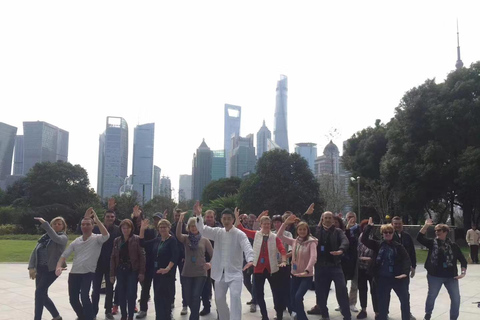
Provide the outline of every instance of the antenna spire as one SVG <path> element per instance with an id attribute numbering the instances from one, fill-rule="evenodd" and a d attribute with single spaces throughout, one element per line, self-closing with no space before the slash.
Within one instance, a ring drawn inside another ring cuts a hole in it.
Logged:
<path id="1" fill-rule="evenodd" d="M 463 63 L 461 59 L 460 52 L 459 36 L 458 19 L 457 20 L 457 60 L 455 66 L 457 70 L 463 67 L 464 64 Z"/>

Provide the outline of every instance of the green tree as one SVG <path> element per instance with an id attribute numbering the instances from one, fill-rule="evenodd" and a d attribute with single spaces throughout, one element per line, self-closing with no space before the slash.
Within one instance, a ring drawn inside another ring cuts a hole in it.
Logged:
<path id="1" fill-rule="evenodd" d="M 206 204 L 215 199 L 226 196 L 231 195 L 237 194 L 241 184 L 242 180 L 238 177 L 232 177 L 230 178 L 225 178 L 213 181 L 208 184 L 204 189 L 202 195 L 202 203 Z"/>
<path id="2" fill-rule="evenodd" d="M 115 200 L 116 205 L 115 206 L 115 210 L 117 218 L 121 220 L 123 219 L 130 218 L 133 211 L 133 209 L 136 205 L 140 205 L 138 193 L 135 190 L 130 193 L 123 193 L 121 196 L 117 195 L 112 196 Z"/>
<path id="3" fill-rule="evenodd" d="M 228 195 L 228 196 L 217 198 L 211 201 L 205 206 L 204 207 L 204 212 L 209 209 L 214 210 L 216 213 L 216 217 L 217 221 L 220 221 L 222 211 L 227 208 L 233 209 L 239 205 L 237 203 L 238 199 L 238 195 Z"/>
<path id="4" fill-rule="evenodd" d="M 159 212 L 163 213 L 165 209 L 166 210 L 170 213 L 170 217 L 174 215 L 171 214 L 176 207 L 177 205 L 173 200 L 167 197 L 157 195 L 145 204 L 144 208 L 143 208 L 145 213 L 147 217 L 152 217 L 155 212 Z"/>
<path id="5" fill-rule="evenodd" d="M 312 202 L 320 203 L 319 196 L 319 186 L 305 159 L 296 153 L 290 154 L 286 151 L 277 149 L 264 153 L 262 157 L 258 161 L 255 174 L 251 174 L 241 185 L 238 195 L 238 204 L 242 212 L 258 214 L 264 210 L 269 210 L 271 214 L 281 214 L 286 211 L 289 210 L 295 213 L 303 213 Z"/>

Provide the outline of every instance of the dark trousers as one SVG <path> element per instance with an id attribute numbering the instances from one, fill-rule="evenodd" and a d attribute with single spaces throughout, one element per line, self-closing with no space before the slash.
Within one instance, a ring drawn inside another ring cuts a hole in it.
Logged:
<path id="1" fill-rule="evenodd" d="M 153 279 L 154 291 L 154 300 L 155 306 L 156 320 L 171 320 L 171 306 L 174 300 L 174 292 L 172 288 L 175 286 L 175 279 L 172 275 L 167 275 L 155 274 Z"/>
<path id="2" fill-rule="evenodd" d="M 184 277 L 181 275 L 183 270 L 184 263 L 184 259 L 180 259 L 182 260 L 179 260 L 178 264 L 177 264 L 180 277 L 182 300 L 182 306 L 185 307 L 187 306 L 186 297 L 185 299 L 184 281 Z M 173 283 L 174 297 L 176 296 L 176 289 L 175 282 Z M 173 299 L 173 301 L 172 304 L 174 301 Z"/>
<path id="3" fill-rule="evenodd" d="M 251 295 L 252 299 L 252 304 L 257 304 L 256 297 L 256 290 L 254 289 L 255 285 L 255 278 L 253 275 L 254 267 L 252 266 L 246 270 L 243 271 L 243 283 L 247 290 Z"/>
<path id="4" fill-rule="evenodd" d="M 470 245 L 470 255 L 473 263 L 477 263 L 479 262 L 478 258 L 478 254 L 479 246 L 477 245 Z"/>
<path id="5" fill-rule="evenodd" d="M 94 317 L 93 312 L 93 307 L 90 298 L 89 294 L 90 290 L 95 274 L 93 273 L 78 274 L 74 274 L 70 273 L 68 279 L 69 297 L 70 303 L 77 316 L 79 320 L 93 320 Z M 82 299 L 80 304 L 79 296 Z"/>
<path id="6" fill-rule="evenodd" d="M 144 280 L 141 284 L 141 289 L 140 306 L 140 310 L 143 311 L 147 312 L 148 310 L 148 301 L 150 298 L 150 291 L 153 278 L 153 273 L 151 272 L 146 272 Z"/>
<path id="7" fill-rule="evenodd" d="M 304 296 L 311 286 L 312 285 L 313 277 L 299 277 L 291 276 L 290 295 L 291 293 L 290 299 L 292 303 L 292 309 L 297 315 L 297 320 L 308 320 L 305 310 L 303 300 L 304 300 Z"/>
<path id="8" fill-rule="evenodd" d="M 210 270 L 209 270 L 205 281 L 201 296 L 202 303 L 204 308 L 208 310 L 212 309 L 211 308 L 212 286 L 212 280 L 210 274 Z"/>
<path id="9" fill-rule="evenodd" d="M 138 273 L 130 270 L 124 271 L 117 268 L 117 286 L 119 303 L 122 317 L 127 317 L 133 318 L 137 295 Z M 128 313 L 127 310 L 127 305 L 128 307 Z"/>
<path id="10" fill-rule="evenodd" d="M 343 272 L 341 266 L 315 266 L 315 289 L 317 301 L 317 305 L 320 309 L 321 313 L 324 317 L 328 317 L 329 313 L 327 303 L 331 283 L 333 280 L 335 287 L 337 302 L 338 302 L 343 316 L 345 320 L 350 320 L 351 316 L 347 289 Z"/>
<path id="11" fill-rule="evenodd" d="M 51 314 L 54 318 L 60 315 L 53 302 L 48 295 L 48 289 L 50 286 L 57 278 L 54 271 L 39 271 L 36 276 L 35 283 L 36 283 L 35 296 L 35 313 L 34 320 L 41 320 L 43 312 L 43 307 L 45 307 Z"/>
<path id="12" fill-rule="evenodd" d="M 374 280 L 373 275 L 369 274 L 366 270 L 362 269 L 358 269 L 358 286 L 360 302 L 361 307 L 364 311 L 367 307 L 368 286 L 367 283 L 370 285 L 370 291 L 372 302 L 374 312 L 376 313 L 378 312 L 377 295 L 377 286 Z"/>
<path id="13" fill-rule="evenodd" d="M 265 280 L 268 280 L 271 288 L 274 302 L 274 308 L 277 313 L 277 315 L 282 314 L 285 307 L 283 304 L 283 300 L 281 294 L 281 277 L 278 272 L 270 274 L 267 269 L 264 269 L 263 273 L 254 273 L 255 286 L 254 287 L 256 294 L 256 301 L 259 307 L 261 312 L 262 318 L 268 319 L 268 315 L 265 301 L 264 296 L 264 292 Z"/>
<path id="14" fill-rule="evenodd" d="M 187 303 L 190 309 L 190 315 L 189 320 L 199 320 L 200 299 L 203 288 L 206 280 L 206 276 L 201 276 L 199 277 L 184 277 L 184 285 L 186 293 L 186 297 Z"/>
<path id="15" fill-rule="evenodd" d="M 379 315 L 378 320 L 386 320 L 389 312 L 389 307 L 391 291 L 393 289 L 397 295 L 400 301 L 401 307 L 402 320 L 410 320 L 410 315 L 409 292 L 408 290 L 409 286 L 409 278 L 399 279 L 383 277 L 376 277 L 377 285 L 377 298 Z"/>
<path id="16" fill-rule="evenodd" d="M 291 274 L 291 267 L 292 266 L 288 265 L 285 267 L 281 267 L 279 268 L 280 286 L 280 297 L 282 300 L 282 305 L 287 308 L 289 313 L 293 312 L 292 311 L 291 294 L 290 286 L 291 280 L 290 282 Z"/>
<path id="17" fill-rule="evenodd" d="M 104 302 L 105 313 L 111 313 L 112 309 L 113 297 L 113 285 L 110 281 L 110 271 L 108 270 L 106 271 L 99 271 L 95 272 L 93 281 L 92 296 L 91 296 L 93 308 L 93 312 L 95 317 L 97 316 L 99 309 L 99 301 L 101 286 L 103 278 L 105 278 L 105 282 L 106 286 L 105 291 L 105 304 Z"/>

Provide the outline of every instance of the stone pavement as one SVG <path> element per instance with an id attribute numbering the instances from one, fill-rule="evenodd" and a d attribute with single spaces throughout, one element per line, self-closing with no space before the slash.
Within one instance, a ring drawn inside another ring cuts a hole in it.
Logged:
<path id="1" fill-rule="evenodd" d="M 0 264 L 0 320 L 8 319 L 29 320 L 33 319 L 35 285 L 33 281 L 28 278 L 27 264 Z M 469 265 L 466 277 L 460 281 L 461 303 L 459 320 L 480 320 L 480 308 L 471 302 L 480 301 L 480 265 Z M 412 312 L 419 320 L 423 319 L 425 302 L 427 291 L 426 271 L 419 266 L 416 277 L 411 281 L 410 289 Z M 50 288 L 49 295 L 56 305 L 64 320 L 74 320 L 76 317 L 69 304 L 67 287 L 68 271 L 64 273 Z M 437 299 L 432 319 L 449 319 L 448 315 L 450 303 L 448 294 L 443 287 Z M 245 287 L 242 293 L 243 319 L 261 319 L 259 310 L 255 313 L 249 313 L 249 307 L 245 303 L 251 299 Z M 401 319 L 398 299 L 392 291 L 390 311 L 390 320 Z M 337 305 L 333 288 L 330 293 L 328 306 L 330 310 L 331 319 L 342 319 L 339 312 L 334 311 Z M 180 286 L 177 280 L 177 298 L 173 312 L 176 320 L 187 320 L 188 316 L 180 316 L 181 302 L 179 298 Z M 266 301 L 270 317 L 272 320 L 275 314 L 273 308 L 273 301 L 270 290 L 266 284 Z M 315 303 L 315 296 L 313 291 L 308 291 L 305 297 L 305 308 L 310 309 Z M 146 319 L 151 320 L 155 319 L 153 301 L 149 301 L 149 307 L 150 311 Z M 373 311 L 369 299 L 368 314 L 368 319 L 373 319 Z M 213 313 L 200 319 L 206 320 L 217 318 Z M 43 319 L 52 319 L 48 311 L 44 310 Z M 104 320 L 102 311 L 96 319 Z M 103 306 L 104 295 L 101 295 L 100 306 Z M 309 319 L 316 320 L 320 317 L 312 315 Z M 356 319 L 356 313 L 352 313 L 352 319 Z M 119 320 L 121 315 L 116 315 L 114 319 Z"/>

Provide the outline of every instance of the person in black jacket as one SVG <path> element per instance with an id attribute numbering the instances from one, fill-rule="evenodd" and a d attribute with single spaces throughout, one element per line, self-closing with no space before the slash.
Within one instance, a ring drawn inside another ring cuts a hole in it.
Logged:
<path id="1" fill-rule="evenodd" d="M 442 286 L 445 286 L 449 294 L 451 300 L 450 313 L 450 320 L 458 320 L 460 303 L 460 296 L 458 280 L 463 278 L 466 274 L 467 262 L 458 245 L 448 238 L 449 228 L 446 224 L 437 224 L 435 227 L 435 239 L 430 239 L 425 237 L 427 229 L 433 224 L 431 219 L 427 219 L 424 226 L 417 235 L 417 239 L 421 244 L 429 249 L 425 265 L 427 271 L 428 291 L 425 308 L 425 315 L 424 319 L 430 320 L 436 298 Z M 458 276 L 457 261 L 459 260 L 461 264 L 461 274 Z"/>
<path id="2" fill-rule="evenodd" d="M 400 301 L 401 307 L 402 320 L 410 320 L 410 308 L 408 286 L 408 275 L 410 271 L 411 263 L 407 252 L 403 246 L 397 242 L 393 241 L 394 228 L 391 224 L 381 225 L 380 230 L 383 236 L 383 240 L 379 241 L 369 238 L 370 234 L 373 228 L 373 220 L 370 216 L 369 222 L 362 235 L 361 242 L 366 246 L 374 251 L 376 256 L 374 270 L 375 279 L 377 283 L 378 303 L 378 312 L 379 310 L 378 320 L 387 320 L 388 315 L 391 290 L 393 289 L 397 295 Z"/>

